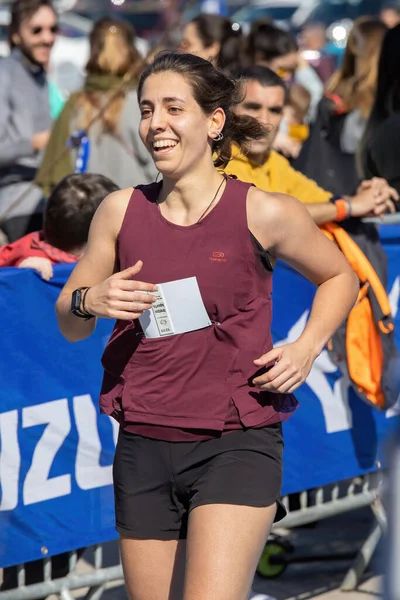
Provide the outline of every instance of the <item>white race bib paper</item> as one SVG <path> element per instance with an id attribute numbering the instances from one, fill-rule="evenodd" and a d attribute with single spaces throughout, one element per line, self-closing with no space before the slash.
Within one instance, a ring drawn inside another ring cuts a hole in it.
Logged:
<path id="1" fill-rule="evenodd" d="M 196 277 L 192 277 L 160 284 L 156 284 L 159 291 L 151 293 L 157 297 L 151 309 L 145 311 L 139 320 L 146 338 L 156 338 L 184 333 L 208 327 L 212 325 L 203 302 Z"/>

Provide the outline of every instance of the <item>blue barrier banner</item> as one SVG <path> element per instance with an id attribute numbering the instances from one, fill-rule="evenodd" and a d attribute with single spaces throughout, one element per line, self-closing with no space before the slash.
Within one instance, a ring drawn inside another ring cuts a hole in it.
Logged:
<path id="1" fill-rule="evenodd" d="M 101 320 L 92 338 L 76 344 L 69 344 L 58 331 L 54 308 L 56 298 L 71 269 L 70 265 L 55 266 L 55 277 L 47 284 L 33 271 L 3 268 L 0 273 L 0 329 L 1 333 L 0 390 L 0 567 L 10 566 L 115 538 L 112 480 L 112 462 L 119 427 L 110 418 L 99 414 L 97 402 L 102 375 L 100 358 L 113 325 L 111 321 Z M 306 384 L 295 393 L 302 406 L 285 426 L 285 465 L 283 493 L 290 493 L 322 485 L 375 470 L 383 457 L 385 440 L 400 418 L 400 405 L 381 414 L 360 401 L 351 390 L 348 383 L 323 351 L 314 366 Z M 314 287 L 287 266 L 280 263 L 274 276 L 274 306 L 273 337 L 275 343 L 280 344 L 296 339 L 305 326 L 314 293 Z M 399 305 L 400 285 L 400 227 L 388 226 L 382 230 L 382 239 L 389 258 L 389 289 L 392 308 L 396 318 L 398 337 L 400 333 Z"/>

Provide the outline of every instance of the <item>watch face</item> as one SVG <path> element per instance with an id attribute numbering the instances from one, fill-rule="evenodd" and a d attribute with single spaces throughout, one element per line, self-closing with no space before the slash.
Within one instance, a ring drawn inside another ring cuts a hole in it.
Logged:
<path id="1" fill-rule="evenodd" d="M 81 300 L 81 291 L 82 290 L 78 289 L 73 292 L 72 297 L 71 308 L 71 312 L 73 312 L 77 310 L 80 310 Z"/>
<path id="2" fill-rule="evenodd" d="M 79 288 L 72 293 L 71 303 L 71 307 L 70 311 L 77 317 L 82 318 L 86 320 L 94 318 L 94 315 L 90 314 L 85 310 L 83 310 L 82 306 L 83 291 L 90 289 L 84 286 L 83 288 Z"/>

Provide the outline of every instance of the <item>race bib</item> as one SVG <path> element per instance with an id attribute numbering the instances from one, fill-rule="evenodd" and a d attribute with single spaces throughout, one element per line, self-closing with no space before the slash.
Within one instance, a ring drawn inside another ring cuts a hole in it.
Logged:
<path id="1" fill-rule="evenodd" d="M 184 333 L 208 327 L 212 324 L 204 305 L 196 277 L 157 284 L 158 292 L 150 292 L 158 298 L 153 304 L 152 308 L 144 312 L 139 320 L 146 338 L 156 338 Z"/>

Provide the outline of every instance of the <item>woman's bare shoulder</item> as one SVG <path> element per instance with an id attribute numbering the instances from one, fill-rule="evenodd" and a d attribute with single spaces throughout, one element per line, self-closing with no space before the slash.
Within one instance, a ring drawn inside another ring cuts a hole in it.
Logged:
<path id="1" fill-rule="evenodd" d="M 134 192 L 134 188 L 126 188 L 110 193 L 103 201 L 99 207 L 105 212 L 116 212 L 118 213 L 122 211 L 125 212 L 128 205 Z"/>
<path id="2" fill-rule="evenodd" d="M 130 200 L 134 192 L 134 188 L 130 187 L 130 188 L 121 189 L 111 193 L 105 198 L 101 205 L 101 206 L 105 205 L 108 207 L 110 206 L 115 208 L 118 207 L 126 207 Z"/>
<path id="3" fill-rule="evenodd" d="M 94 219 L 96 225 L 102 227 L 106 227 L 116 235 L 119 233 L 127 208 L 134 191 L 133 187 L 124 189 L 113 192 L 104 199 L 97 210 Z"/>
<path id="4" fill-rule="evenodd" d="M 267 219 L 269 223 L 272 219 L 277 220 L 290 218 L 294 210 L 296 214 L 307 213 L 307 211 L 296 198 L 287 194 L 271 192 L 266 192 L 255 187 L 249 188 L 248 201 L 248 208 L 251 215 L 254 211 L 261 218 Z"/>
<path id="5" fill-rule="evenodd" d="M 249 189 L 247 208 L 248 224 L 251 231 L 265 247 L 271 247 L 281 237 L 290 232 L 292 227 L 300 227 L 311 220 L 308 212 L 304 206 L 294 197 L 286 194 L 267 192 L 261 190 L 254 187 Z"/>

